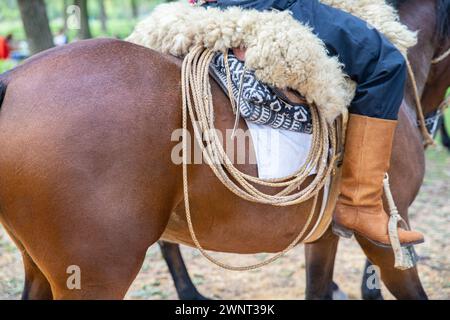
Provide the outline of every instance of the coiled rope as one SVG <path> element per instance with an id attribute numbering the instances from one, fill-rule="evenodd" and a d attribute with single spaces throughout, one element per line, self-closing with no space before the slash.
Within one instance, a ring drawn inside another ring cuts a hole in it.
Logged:
<path id="1" fill-rule="evenodd" d="M 186 217 L 190 234 L 196 247 L 206 259 L 222 268 L 235 271 L 243 271 L 256 269 L 269 264 L 273 262 L 288 252 L 301 241 L 312 221 L 316 207 L 318 196 L 336 165 L 337 161 L 341 156 L 337 150 L 337 140 L 336 129 L 333 125 L 329 125 L 313 104 L 311 108 L 313 131 L 312 144 L 305 164 L 295 173 L 288 177 L 280 179 L 261 179 L 246 174 L 238 170 L 227 156 L 214 124 L 214 110 L 212 96 L 209 81 L 209 66 L 215 52 L 200 46 L 197 46 L 191 50 L 184 60 L 182 66 L 182 97 L 183 159 L 183 187 Z M 305 224 L 295 239 L 284 250 L 267 260 L 257 264 L 248 266 L 232 266 L 219 261 L 207 253 L 199 242 L 194 229 L 190 209 L 187 164 L 188 166 L 188 137 L 187 133 L 188 113 L 190 118 L 196 140 L 202 151 L 203 157 L 216 176 L 231 192 L 245 200 L 257 203 L 279 206 L 287 206 L 300 204 L 313 198 L 313 205 Z M 252 184 L 283 189 L 274 195 L 263 193 Z M 313 180 L 304 187 L 299 188 L 314 169 L 318 170 Z M 232 95 L 229 91 L 233 112 L 239 112 Z"/>

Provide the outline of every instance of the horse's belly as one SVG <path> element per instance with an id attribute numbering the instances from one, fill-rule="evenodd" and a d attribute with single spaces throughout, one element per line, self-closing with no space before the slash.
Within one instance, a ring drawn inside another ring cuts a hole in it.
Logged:
<path id="1" fill-rule="evenodd" d="M 280 252 L 291 243 L 303 229 L 312 207 L 312 201 L 308 201 L 303 204 L 289 207 L 277 207 L 257 204 L 242 200 L 234 195 L 230 195 L 233 199 L 226 202 L 227 196 L 221 194 L 222 202 L 215 199 L 206 200 L 201 203 L 191 203 L 192 222 L 197 238 L 204 249 L 221 252 L 240 253 L 244 254 L 266 252 Z M 184 206 L 180 206 L 172 214 L 162 239 L 194 247 L 195 246 L 188 228 Z M 315 217 L 307 230 L 310 230 L 314 224 Z M 317 217 L 318 210 L 314 213 Z"/>

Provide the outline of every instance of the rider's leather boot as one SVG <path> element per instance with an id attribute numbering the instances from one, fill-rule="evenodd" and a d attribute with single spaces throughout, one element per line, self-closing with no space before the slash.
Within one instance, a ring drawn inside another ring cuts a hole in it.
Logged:
<path id="1" fill-rule="evenodd" d="M 338 236 L 350 237 L 355 233 L 364 237 L 378 245 L 391 247 L 388 232 L 388 225 L 389 217 L 383 208 L 382 198 L 383 192 L 383 180 L 389 168 L 393 139 L 397 121 L 374 118 L 359 115 L 351 114 L 349 119 L 344 157 L 343 161 L 341 191 L 334 214 L 333 230 Z M 423 235 L 417 232 L 398 228 L 399 241 L 403 245 L 416 244 L 424 241 Z"/>

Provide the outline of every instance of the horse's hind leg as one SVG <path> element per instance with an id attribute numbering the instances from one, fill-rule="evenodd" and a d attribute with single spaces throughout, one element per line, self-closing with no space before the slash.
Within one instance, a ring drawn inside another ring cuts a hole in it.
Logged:
<path id="1" fill-rule="evenodd" d="M 182 257 L 180 249 L 178 244 L 175 244 L 164 241 L 159 241 L 158 243 L 160 247 L 163 256 L 166 262 L 170 272 L 180 300 L 186 300 L 209 300 L 199 293 L 192 281 L 190 277 Z"/>
<path id="2" fill-rule="evenodd" d="M 23 300 L 52 300 L 53 297 L 50 285 L 46 277 L 34 262 L 25 249 L 19 240 L 15 237 L 10 228 L 6 225 L 4 225 L 4 229 L 19 249 L 22 255 L 25 276 L 24 287 L 21 298 Z"/>
<path id="3" fill-rule="evenodd" d="M 379 268 L 382 280 L 390 292 L 398 299 L 404 300 L 409 299 L 420 300 L 427 299 L 427 296 L 423 288 L 416 268 L 412 268 L 404 271 L 394 268 L 394 258 L 392 249 L 384 248 L 379 247 L 360 237 L 356 237 L 366 255 L 373 264 Z"/>
<path id="4" fill-rule="evenodd" d="M 333 299 L 333 292 L 336 287 L 333 282 L 333 277 L 334 263 L 337 250 L 338 241 L 338 237 L 333 234 L 330 228 L 319 240 L 313 243 L 305 245 L 306 269 L 306 299 L 311 300 L 329 300 Z"/>
<path id="5" fill-rule="evenodd" d="M 98 197 L 90 198 L 95 201 L 83 199 L 76 203 L 71 202 L 71 206 L 65 206 L 63 211 L 40 210 L 36 207 L 33 213 L 39 217 L 39 221 L 20 231 L 19 237 L 24 243 L 30 256 L 49 281 L 54 299 L 123 299 L 128 289 L 141 267 L 148 247 L 158 240 L 165 227 L 166 221 L 160 218 L 157 210 L 155 214 L 147 213 L 147 207 L 140 208 L 141 204 L 128 199 L 123 193 L 121 198 L 112 197 L 107 201 L 99 201 Z M 156 210 L 162 208 L 156 204 L 149 207 Z"/>
<path id="6" fill-rule="evenodd" d="M 22 293 L 22 300 L 53 300 L 53 295 L 51 289 L 50 284 L 45 276 L 37 266 L 32 260 L 30 256 L 24 251 L 22 251 L 22 255 L 23 259 L 25 274 L 25 280 L 24 289 Z"/>
<path id="7" fill-rule="evenodd" d="M 102 232 L 97 229 L 88 238 L 83 234 L 79 235 L 73 243 L 67 241 L 75 235 L 71 234 L 63 245 L 67 246 L 56 261 L 51 258 L 42 262 L 43 268 L 49 279 L 55 299 L 74 300 L 84 299 L 89 300 L 95 299 L 107 300 L 123 299 L 139 271 L 144 260 L 147 248 L 152 244 L 142 241 L 131 241 L 127 233 L 133 233 L 142 234 L 143 230 L 136 229 L 122 221 L 124 229 L 115 230 L 118 225 L 107 227 L 108 221 L 103 225 L 109 229 Z M 52 247 L 59 247 L 60 244 L 52 243 Z"/>
<path id="8" fill-rule="evenodd" d="M 48 268 L 49 278 L 52 285 L 55 299 L 123 299 L 142 266 L 148 247 L 157 241 L 160 235 L 158 228 L 152 228 L 136 217 L 124 219 L 120 218 L 114 222 L 110 221 L 111 216 L 103 218 L 105 222 L 98 222 L 88 237 L 79 229 L 80 234 L 75 242 L 68 244 L 63 256 L 57 264 L 49 263 Z M 79 282 L 71 281 L 73 276 L 78 277 Z"/>
<path id="9" fill-rule="evenodd" d="M 135 278 L 141 267 L 145 256 L 145 251 L 141 252 L 137 252 L 132 249 L 126 251 L 117 251 L 112 248 L 108 249 L 97 247 L 75 256 L 71 259 L 64 259 L 55 269 L 51 270 L 50 281 L 51 279 L 55 299 L 60 300 L 118 300 L 124 298 L 128 289 Z M 79 277 L 79 282 L 73 278 L 70 277 Z M 81 265 L 75 264 L 71 265 L 75 261 Z"/>

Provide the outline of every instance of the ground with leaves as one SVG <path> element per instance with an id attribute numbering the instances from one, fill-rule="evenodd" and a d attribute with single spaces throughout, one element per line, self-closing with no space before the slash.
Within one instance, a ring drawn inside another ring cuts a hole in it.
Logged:
<path id="1" fill-rule="evenodd" d="M 413 226 L 426 235 L 427 243 L 416 247 L 420 257 L 419 270 L 424 287 L 430 298 L 437 299 L 450 299 L 450 269 L 447 248 L 450 235 L 450 154 L 440 147 L 427 151 L 427 174 L 421 191 L 410 211 Z M 305 264 L 303 247 L 300 246 L 277 262 L 260 270 L 238 273 L 222 270 L 212 265 L 200 256 L 197 250 L 183 247 L 182 252 L 194 282 L 203 294 L 215 299 L 303 299 L 305 287 Z M 176 299 L 177 296 L 167 269 L 157 246 L 153 246 L 148 252 L 142 269 L 129 291 L 127 299 Z M 335 280 L 350 299 L 360 299 L 360 285 L 364 264 L 364 256 L 354 240 L 341 240 L 336 265 Z M 19 299 L 24 279 L 20 254 L 2 229 L 0 229 L 0 299 Z M 240 264 L 253 263 L 268 257 L 266 255 L 248 256 L 234 256 L 224 255 L 228 262 Z M 383 294 L 388 300 L 393 298 L 383 286 Z"/>

